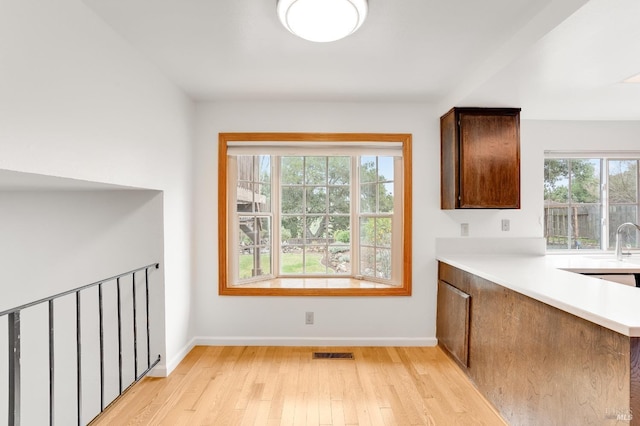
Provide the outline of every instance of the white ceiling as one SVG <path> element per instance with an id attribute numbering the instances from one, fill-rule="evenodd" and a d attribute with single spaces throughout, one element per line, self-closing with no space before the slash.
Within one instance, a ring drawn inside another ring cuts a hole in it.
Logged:
<path id="1" fill-rule="evenodd" d="M 640 73 L 640 0 L 592 0 L 546 35 L 522 55 L 492 77 L 485 83 L 475 88 L 474 93 L 464 100 L 470 104 L 490 99 L 499 104 L 505 102 L 522 106 L 524 117 L 547 119 L 610 120 L 640 120 L 640 83 L 623 83 L 624 80 Z"/>
<path id="2" fill-rule="evenodd" d="M 367 20 L 354 35 L 333 43 L 313 43 L 296 38 L 284 29 L 277 20 L 274 0 L 83 0 L 109 25 L 195 100 L 294 100 L 317 101 L 411 101 L 435 103 L 444 113 L 450 106 L 521 106 L 523 118 L 554 119 L 640 119 L 640 85 L 620 84 L 621 80 L 640 71 L 640 0 L 370 0 Z"/>

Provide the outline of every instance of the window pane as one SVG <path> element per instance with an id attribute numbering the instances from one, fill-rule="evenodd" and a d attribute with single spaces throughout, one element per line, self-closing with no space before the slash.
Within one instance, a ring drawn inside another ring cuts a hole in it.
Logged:
<path id="1" fill-rule="evenodd" d="M 249 182 L 238 182 L 236 192 L 237 196 L 236 205 L 236 212 L 254 212 L 254 199 L 253 184 Z"/>
<path id="2" fill-rule="evenodd" d="M 257 183 L 253 185 L 254 209 L 254 211 L 261 212 L 271 212 L 271 185 L 266 184 Z"/>
<path id="3" fill-rule="evenodd" d="M 384 156 L 380 156 L 378 159 L 378 181 L 394 181 L 394 157 Z"/>
<path id="4" fill-rule="evenodd" d="M 298 246 L 290 246 L 285 249 L 284 248 L 280 256 L 280 273 L 285 274 L 303 274 L 303 249 Z"/>
<path id="5" fill-rule="evenodd" d="M 301 214 L 303 211 L 303 187 L 282 187 L 281 206 L 281 212 L 284 214 L 292 214 L 297 213 Z"/>
<path id="6" fill-rule="evenodd" d="M 376 218 L 375 223 L 375 230 L 376 246 L 391 247 L 392 223 L 391 218 Z"/>
<path id="7" fill-rule="evenodd" d="M 637 203 L 637 193 L 638 189 L 637 185 L 638 177 L 637 160 L 611 160 L 607 163 L 609 167 L 608 186 L 609 203 Z M 636 220 L 634 217 L 632 221 Z"/>
<path id="8" fill-rule="evenodd" d="M 376 157 L 372 156 L 361 156 L 360 159 L 360 183 L 372 183 L 377 182 Z"/>
<path id="9" fill-rule="evenodd" d="M 333 242 L 332 244 L 341 245 L 339 244 L 347 245 L 350 241 L 351 237 L 349 229 L 346 229 L 342 230 L 336 230 L 334 233 L 332 238 Z"/>
<path id="10" fill-rule="evenodd" d="M 306 187 L 306 198 L 305 202 L 306 206 L 306 213 L 325 213 L 327 210 L 327 200 L 326 187 Z"/>
<path id="11" fill-rule="evenodd" d="M 237 197 L 236 204 L 236 211 L 241 212 L 267 212 L 271 211 L 271 184 L 270 160 L 268 156 L 237 156 L 237 173 L 238 171 L 236 190 Z"/>
<path id="12" fill-rule="evenodd" d="M 253 212 L 253 205 L 252 198 L 253 196 L 251 190 L 242 190 L 246 196 L 241 196 L 240 191 L 241 187 L 238 187 L 238 195 L 236 205 L 236 211 L 240 213 L 248 213 Z"/>
<path id="13" fill-rule="evenodd" d="M 271 273 L 269 247 L 271 241 L 271 219 L 267 217 L 240 216 L 239 221 L 239 245 L 238 274 L 240 279 L 245 279 Z"/>
<path id="14" fill-rule="evenodd" d="M 261 217 L 257 219 L 258 228 L 260 236 L 259 244 L 263 246 L 271 246 L 271 232 L 272 234 L 271 225 L 271 217 Z"/>
<path id="15" fill-rule="evenodd" d="M 350 157 L 329 157 L 328 162 L 329 166 L 328 173 L 328 183 L 331 185 L 349 185 L 351 180 L 350 177 L 351 161 Z"/>
<path id="16" fill-rule="evenodd" d="M 237 178 L 238 182 L 246 181 L 246 182 L 255 180 L 253 178 L 254 156 L 237 156 L 237 168 L 238 174 Z"/>
<path id="17" fill-rule="evenodd" d="M 548 249 L 601 249 L 601 159 L 546 159 L 545 164 L 545 180 L 544 184 L 545 196 L 545 234 Z"/>
<path id="18" fill-rule="evenodd" d="M 572 203 L 599 203 L 601 199 L 600 170 L 600 166 L 601 160 L 597 159 L 576 159 L 571 161 L 571 183 L 570 194 Z"/>
<path id="19" fill-rule="evenodd" d="M 394 183 L 382 183 L 378 185 L 378 188 L 379 212 L 384 213 L 389 213 L 393 212 L 393 205 L 394 201 L 393 197 L 393 193 Z"/>
<path id="20" fill-rule="evenodd" d="M 601 249 L 601 209 L 600 205 L 578 205 L 571 208 L 571 218 L 570 223 L 572 227 L 571 240 L 571 248 L 576 249 Z"/>
<path id="21" fill-rule="evenodd" d="M 302 244 L 303 240 L 302 240 L 304 232 L 304 225 L 302 222 L 302 218 L 298 216 L 286 216 L 281 219 L 281 227 L 280 231 L 281 239 L 282 243 L 291 244 Z"/>
<path id="22" fill-rule="evenodd" d="M 376 184 L 364 184 L 360 186 L 360 213 L 375 213 L 377 209 L 376 206 Z"/>
<path id="23" fill-rule="evenodd" d="M 303 163 L 303 157 L 281 157 L 281 178 L 282 184 L 289 185 L 299 185 L 303 183 L 304 170 Z"/>
<path id="24" fill-rule="evenodd" d="M 564 207 L 555 208 L 546 206 L 544 218 L 545 235 L 547 243 L 546 244 L 547 249 L 569 249 L 569 221 L 568 208 Z"/>
<path id="25" fill-rule="evenodd" d="M 391 250 L 387 249 L 376 249 L 376 278 L 389 279 L 391 278 Z"/>
<path id="26" fill-rule="evenodd" d="M 633 223 L 637 223 L 637 218 L 638 210 L 637 205 L 614 205 L 609 207 L 609 227 L 608 231 L 609 237 L 609 249 L 615 249 L 616 235 L 617 228 L 623 223 L 629 222 Z M 631 228 L 624 231 L 621 236 L 623 239 L 623 243 L 622 247 L 626 249 L 629 243 L 633 248 L 637 248 L 636 232 Z"/>
<path id="27" fill-rule="evenodd" d="M 350 216 L 329 216 L 329 226 L 330 232 L 332 239 L 336 242 L 340 242 L 346 244 L 350 242 Z"/>
<path id="28" fill-rule="evenodd" d="M 238 157 L 238 170 L 239 176 L 242 172 L 241 168 L 243 165 L 243 161 L 245 166 L 250 166 L 244 171 L 248 173 L 245 179 L 237 181 L 236 190 L 236 211 L 241 212 L 253 212 L 254 203 L 254 189 L 251 179 L 250 181 L 251 169 L 250 169 L 252 157 L 248 157 Z M 249 159 L 249 162 L 245 161 Z"/>
<path id="29" fill-rule="evenodd" d="M 574 205 L 568 208 L 545 209 L 545 230 L 548 249 L 601 249 L 601 205 Z"/>
<path id="30" fill-rule="evenodd" d="M 262 254 L 259 258 L 260 260 L 260 266 L 262 274 L 263 275 L 270 275 L 271 273 L 271 258 L 270 253 L 268 247 L 261 247 L 260 250 Z"/>
<path id="31" fill-rule="evenodd" d="M 304 272 L 307 274 L 324 274 L 328 272 L 326 267 L 327 259 L 326 255 L 327 251 L 326 246 L 320 246 L 313 245 L 305 247 L 305 259 Z"/>
<path id="32" fill-rule="evenodd" d="M 360 241 L 361 245 L 371 245 L 371 246 L 375 244 L 375 218 L 360 218 Z"/>
<path id="33" fill-rule="evenodd" d="M 350 188 L 342 186 L 343 187 L 329 187 L 329 213 L 350 214 Z"/>
<path id="34" fill-rule="evenodd" d="M 253 254 L 249 254 L 245 253 L 246 254 L 240 254 L 239 259 L 239 268 L 238 275 L 240 280 L 251 278 L 252 276 L 251 272 L 253 263 Z"/>
<path id="35" fill-rule="evenodd" d="M 257 156 L 258 175 L 257 178 L 260 182 L 271 182 L 271 157 L 263 155 L 264 156 Z"/>
<path id="36" fill-rule="evenodd" d="M 552 159 L 546 159 L 544 166 L 544 177 L 545 181 L 544 186 L 545 194 L 545 206 L 552 207 L 555 203 L 568 203 L 569 185 L 568 160 Z"/>
<path id="37" fill-rule="evenodd" d="M 318 243 L 327 244 L 327 216 L 306 216 L 305 221 L 306 225 L 305 234 L 306 244 Z"/>
<path id="38" fill-rule="evenodd" d="M 328 267 L 332 270 L 329 272 L 334 272 L 338 274 L 347 274 L 351 272 L 351 265 L 350 246 L 336 242 L 330 245 L 328 249 L 330 261 Z"/>
<path id="39" fill-rule="evenodd" d="M 254 245 L 254 238 L 253 238 L 255 226 L 255 222 L 254 217 L 250 216 L 241 216 L 239 219 L 239 245 L 242 249 L 245 247 L 249 247 Z"/>
<path id="40" fill-rule="evenodd" d="M 360 271 L 362 275 L 367 276 L 375 276 L 375 249 L 370 247 L 362 247 L 360 250 Z"/>
<path id="41" fill-rule="evenodd" d="M 390 247 L 392 238 L 392 222 L 391 218 L 361 218 L 360 236 L 362 245 L 370 245 Z"/>
<path id="42" fill-rule="evenodd" d="M 318 185 L 316 184 L 327 185 L 327 157 L 305 157 L 305 184 Z"/>

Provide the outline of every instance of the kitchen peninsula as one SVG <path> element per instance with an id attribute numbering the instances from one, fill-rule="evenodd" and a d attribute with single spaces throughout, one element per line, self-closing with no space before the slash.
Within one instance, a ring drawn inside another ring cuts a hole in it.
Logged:
<path id="1" fill-rule="evenodd" d="M 640 289 L 575 273 L 567 270 L 623 272 L 627 273 L 640 271 L 640 264 L 569 255 L 548 256 L 524 253 L 481 255 L 448 251 L 438 253 L 438 296 L 437 335 L 439 342 L 459 364 L 482 392 L 510 424 L 563 425 L 614 424 L 640 424 Z"/>

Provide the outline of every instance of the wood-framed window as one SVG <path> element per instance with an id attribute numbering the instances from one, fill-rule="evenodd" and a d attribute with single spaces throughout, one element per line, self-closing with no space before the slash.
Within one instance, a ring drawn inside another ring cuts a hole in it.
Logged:
<path id="1" fill-rule="evenodd" d="M 411 295 L 411 134 L 327 133 L 219 133 L 219 295 L 316 295 L 329 296 L 380 295 Z"/>

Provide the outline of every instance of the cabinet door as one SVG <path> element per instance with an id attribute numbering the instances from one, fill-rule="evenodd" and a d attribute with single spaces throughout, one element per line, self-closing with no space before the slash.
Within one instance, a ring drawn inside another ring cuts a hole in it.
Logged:
<path id="1" fill-rule="evenodd" d="M 449 284 L 439 279 L 438 284 L 437 309 L 436 336 L 438 340 L 461 365 L 468 366 L 469 321 L 470 305 L 470 296 Z"/>
<path id="2" fill-rule="evenodd" d="M 520 208 L 520 170 L 519 115 L 511 114 L 489 114 L 461 112 L 459 118 L 460 158 L 459 208 Z"/>

